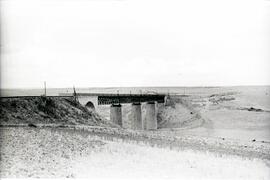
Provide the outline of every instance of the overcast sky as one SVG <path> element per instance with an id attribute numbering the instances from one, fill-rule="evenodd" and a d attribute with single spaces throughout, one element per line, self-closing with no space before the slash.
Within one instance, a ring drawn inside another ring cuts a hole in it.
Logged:
<path id="1" fill-rule="evenodd" d="M 74 84 L 78 87 L 133 86 L 209 86 L 232 85 L 270 85 L 270 1 L 264 0 L 212 0 L 189 0 L 183 1 L 175 0 L 24 0 L 1 0 L 1 88 L 37 88 L 43 86 L 43 81 L 47 81 L 48 87 L 70 87 Z"/>

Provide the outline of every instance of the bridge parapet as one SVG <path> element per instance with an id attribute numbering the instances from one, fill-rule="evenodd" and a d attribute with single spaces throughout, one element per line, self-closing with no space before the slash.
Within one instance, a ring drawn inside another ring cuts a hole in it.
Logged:
<path id="1" fill-rule="evenodd" d="M 80 99 L 87 99 L 88 97 L 97 98 L 97 105 L 101 105 L 118 104 L 130 103 L 152 102 L 156 101 L 156 102 L 160 103 L 164 103 L 166 95 L 164 94 L 111 94 L 93 93 L 78 93 L 76 94 L 79 98 Z M 68 93 L 70 94 L 60 94 L 63 95 L 70 96 L 74 94 Z M 84 103 L 83 103 L 81 104 L 86 104 Z"/>
<path id="2" fill-rule="evenodd" d="M 118 104 L 116 103 L 122 104 L 126 103 L 147 102 L 153 102 L 155 101 L 159 103 L 164 103 L 165 101 L 165 95 L 160 95 L 142 94 L 131 94 L 133 95 L 128 94 L 124 94 L 116 95 L 118 94 L 114 94 L 112 95 L 102 95 L 98 96 L 98 103 L 99 105 L 114 104 Z"/>

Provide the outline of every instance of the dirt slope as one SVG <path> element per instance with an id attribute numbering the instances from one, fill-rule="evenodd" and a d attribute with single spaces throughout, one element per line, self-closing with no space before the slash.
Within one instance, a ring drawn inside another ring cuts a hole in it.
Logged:
<path id="1" fill-rule="evenodd" d="M 109 126 L 114 127 L 116 126 L 101 117 L 96 113 L 94 111 L 90 111 L 69 97 L 64 98 L 56 97 L 47 97 L 42 96 L 38 97 L 31 97 L 9 98 L 1 98 L 0 109 L 1 120 L 0 125 L 19 124 L 57 124 L 70 125 L 82 124 L 94 126 Z"/>

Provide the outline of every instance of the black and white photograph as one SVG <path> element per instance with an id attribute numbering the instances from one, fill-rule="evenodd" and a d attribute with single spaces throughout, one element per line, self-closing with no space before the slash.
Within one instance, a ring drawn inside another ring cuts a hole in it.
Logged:
<path id="1" fill-rule="evenodd" d="M 266 180 L 270 180 L 270 0 L 31 0 L 0 0 L 0 179 L 128 179 L 185 179 L 199 180 L 203 179 Z"/>

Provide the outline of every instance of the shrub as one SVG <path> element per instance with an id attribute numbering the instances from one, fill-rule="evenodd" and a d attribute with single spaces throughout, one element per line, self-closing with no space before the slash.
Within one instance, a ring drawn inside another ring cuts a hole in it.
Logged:
<path id="1" fill-rule="evenodd" d="M 57 113 L 56 112 L 57 105 L 55 101 L 51 98 L 43 96 L 41 96 L 38 101 L 38 105 L 37 106 L 39 110 L 45 113 L 54 117 L 58 117 Z"/>

